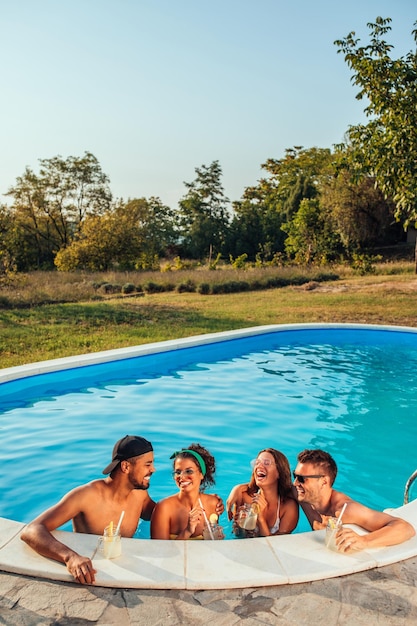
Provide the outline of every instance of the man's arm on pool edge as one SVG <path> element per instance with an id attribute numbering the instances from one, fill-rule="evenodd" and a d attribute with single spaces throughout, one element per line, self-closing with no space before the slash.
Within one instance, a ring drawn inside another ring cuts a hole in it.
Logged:
<path id="1" fill-rule="evenodd" d="M 384 512 L 377 511 L 369 508 L 357 502 L 350 502 L 343 517 L 343 524 L 355 524 L 367 530 L 368 534 L 362 535 L 358 535 L 354 530 L 344 526 L 341 531 L 337 533 L 336 543 L 340 551 L 348 552 L 370 548 L 377 548 L 397 545 L 411 539 L 416 533 L 414 527 L 407 521 Z"/>
<path id="2" fill-rule="evenodd" d="M 71 575 L 79 582 L 83 584 L 92 584 L 95 580 L 95 570 L 90 558 L 80 555 L 76 552 L 55 538 L 51 532 L 72 519 L 80 512 L 79 501 L 76 493 L 70 492 L 58 503 L 40 515 L 26 526 L 21 533 L 21 539 L 40 555 L 57 561 L 65 564 Z"/>

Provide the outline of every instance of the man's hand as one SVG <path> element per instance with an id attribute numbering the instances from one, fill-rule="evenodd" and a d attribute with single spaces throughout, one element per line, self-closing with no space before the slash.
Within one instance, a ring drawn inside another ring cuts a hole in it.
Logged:
<path id="1" fill-rule="evenodd" d="M 223 513 L 225 508 L 222 500 L 217 494 L 213 494 L 216 496 L 217 500 L 215 511 L 218 517 Z"/>
<path id="2" fill-rule="evenodd" d="M 81 584 L 93 584 L 95 581 L 95 575 L 96 571 L 94 568 L 90 558 L 82 556 L 74 552 L 70 557 L 66 563 L 66 566 L 71 575 Z"/>
<path id="3" fill-rule="evenodd" d="M 326 529 L 328 522 L 329 519 L 333 519 L 333 516 L 331 516 L 321 515 L 321 521 L 314 520 L 313 523 L 313 527 L 312 525 L 313 530 L 319 530 Z"/>
<path id="4" fill-rule="evenodd" d="M 346 527 L 339 529 L 336 534 L 335 542 L 338 551 L 345 553 L 351 553 L 355 551 L 359 551 L 364 549 L 365 545 L 365 540 L 364 536 L 361 536 L 351 529 Z"/>

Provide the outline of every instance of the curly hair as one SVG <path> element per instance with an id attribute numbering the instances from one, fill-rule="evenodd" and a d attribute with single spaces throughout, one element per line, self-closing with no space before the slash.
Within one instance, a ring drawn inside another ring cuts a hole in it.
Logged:
<path id="1" fill-rule="evenodd" d="M 257 458 L 262 452 L 266 452 L 272 455 L 279 475 L 277 483 L 277 493 L 282 499 L 284 501 L 290 497 L 293 497 L 292 490 L 292 484 L 290 466 L 287 457 L 281 452 L 273 448 L 267 448 L 258 452 Z M 254 469 L 248 487 L 248 494 L 254 494 L 258 489 L 256 484 Z"/>
<path id="2" fill-rule="evenodd" d="M 191 459 L 198 467 L 204 476 L 200 488 L 201 492 L 205 490 L 207 486 L 216 484 L 214 476 L 215 472 L 215 460 L 208 450 L 198 443 L 193 443 L 186 448 L 184 448 L 177 453 L 175 453 L 174 462 L 175 467 L 175 459 L 182 458 Z M 194 451 L 202 457 L 206 467 L 206 471 L 204 472 L 198 459 L 191 453 L 188 451 Z"/>
<path id="3" fill-rule="evenodd" d="M 329 476 L 331 485 L 333 485 L 337 475 L 337 466 L 332 456 L 328 453 L 320 449 L 306 449 L 298 454 L 297 459 L 299 463 L 310 463 L 316 466 L 319 466 L 324 473 Z"/>

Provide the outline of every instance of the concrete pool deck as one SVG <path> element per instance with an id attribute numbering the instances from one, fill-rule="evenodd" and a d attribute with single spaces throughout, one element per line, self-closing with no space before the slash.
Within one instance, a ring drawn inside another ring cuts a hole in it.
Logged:
<path id="1" fill-rule="evenodd" d="M 412 558 L 399 563 L 346 576 L 307 583 L 241 589 L 184 591 L 185 590 L 113 589 L 98 587 L 83 587 L 70 583 L 51 581 L 0 572 L 0 623 L 10 626 L 141 626 L 205 626 L 209 624 L 216 626 L 232 626 L 243 623 L 247 626 L 279 624 L 283 626 L 310 626 L 315 623 L 349 626 L 414 626 L 417 622 L 417 558 Z"/>
<path id="2" fill-rule="evenodd" d="M 357 626 L 373 624 L 392 626 L 414 626 L 417 622 L 417 536 L 400 545 L 347 556 L 327 550 L 323 545 L 324 530 L 278 537 L 212 542 L 170 542 L 130 539 L 123 539 L 123 556 L 109 561 L 99 556 L 93 560 L 98 571 L 95 586 L 81 586 L 74 582 L 63 565 L 39 556 L 19 539 L 24 524 L 0 518 L 0 623 L 10 626 L 70 626 L 93 624 L 108 626 L 123 624 L 166 625 L 194 625 L 273 624 L 311 626 L 312 621 Z M 56 531 L 59 537 L 82 552 L 93 553 L 97 536 Z M 392 512 L 417 525 L 417 500 Z"/>

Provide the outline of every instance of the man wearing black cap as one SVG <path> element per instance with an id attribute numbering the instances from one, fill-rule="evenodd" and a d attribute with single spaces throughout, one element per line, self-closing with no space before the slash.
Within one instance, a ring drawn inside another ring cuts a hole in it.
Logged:
<path id="1" fill-rule="evenodd" d="M 57 503 L 39 516 L 22 530 L 21 539 L 41 555 L 64 563 L 71 574 L 80 583 L 89 584 L 95 581 L 95 570 L 90 558 L 80 555 L 56 539 L 51 532 L 72 519 L 74 532 L 88 533 L 102 535 L 104 527 L 112 521 L 118 521 L 124 511 L 120 534 L 125 537 L 132 537 L 136 531 L 140 518 L 149 521 L 155 504 L 148 494 L 150 479 L 155 470 L 152 443 L 141 437 L 127 435 L 115 443 L 111 463 L 103 470 L 103 474 L 108 474 L 107 478 L 95 480 L 72 490 Z"/>

